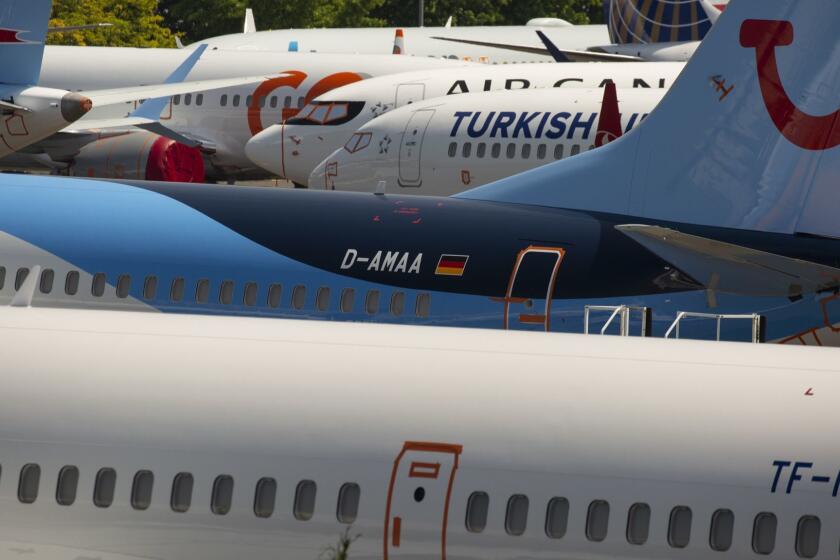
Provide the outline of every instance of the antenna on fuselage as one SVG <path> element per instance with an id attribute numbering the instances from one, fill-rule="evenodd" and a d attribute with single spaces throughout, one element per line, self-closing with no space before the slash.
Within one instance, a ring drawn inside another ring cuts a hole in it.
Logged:
<path id="1" fill-rule="evenodd" d="M 376 189 L 374 193 L 376 195 L 382 195 L 386 194 L 386 181 L 384 180 L 380 180 L 377 184 Z"/>

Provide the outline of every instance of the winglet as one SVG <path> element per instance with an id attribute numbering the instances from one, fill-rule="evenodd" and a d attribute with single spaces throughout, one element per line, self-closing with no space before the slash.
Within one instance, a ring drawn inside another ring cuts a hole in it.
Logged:
<path id="1" fill-rule="evenodd" d="M 0 84 L 35 85 L 39 80 L 45 41 L 51 9 L 52 0 L 4 0 L 0 9 L 0 61 L 4 61 L 0 69 Z"/>
<path id="2" fill-rule="evenodd" d="M 556 62 L 571 62 L 571 60 L 559 49 L 554 44 L 542 31 L 536 29 L 536 33 L 545 46 L 547 50 L 552 57 Z"/>
<path id="3" fill-rule="evenodd" d="M 201 44 L 189 55 L 185 61 L 168 76 L 164 82 L 168 84 L 182 82 L 191 71 L 206 49 L 208 44 Z M 133 112 L 128 116 L 135 117 L 148 118 L 157 121 L 161 113 L 169 101 L 169 96 L 146 100 Z"/>
<path id="4" fill-rule="evenodd" d="M 404 32 L 402 28 L 396 29 L 392 54 L 399 55 L 406 54 L 405 47 L 405 43 Z"/>
<path id="5" fill-rule="evenodd" d="M 41 271 L 41 267 L 36 265 L 30 269 L 24 281 L 13 298 L 9 305 L 12 307 L 31 307 L 39 280 Z"/>
<path id="6" fill-rule="evenodd" d="M 595 142 L 596 147 L 602 146 L 620 137 L 622 133 L 616 86 L 611 79 L 605 85 Z"/>

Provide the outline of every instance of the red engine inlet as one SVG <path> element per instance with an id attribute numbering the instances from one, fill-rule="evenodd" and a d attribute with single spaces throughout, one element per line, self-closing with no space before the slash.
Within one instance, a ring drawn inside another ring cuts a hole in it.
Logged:
<path id="1" fill-rule="evenodd" d="M 203 158 L 198 148 L 191 148 L 170 139 L 145 131 L 138 131 L 98 140 L 84 146 L 75 158 L 68 174 L 76 176 L 127 179 L 137 179 L 173 182 L 203 182 L 205 178 L 205 170 Z"/>

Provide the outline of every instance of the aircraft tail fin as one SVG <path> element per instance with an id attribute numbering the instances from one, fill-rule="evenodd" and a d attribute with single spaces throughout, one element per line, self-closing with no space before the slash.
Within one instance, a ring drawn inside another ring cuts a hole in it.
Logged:
<path id="1" fill-rule="evenodd" d="M 405 47 L 405 43 L 404 32 L 402 28 L 396 29 L 392 54 L 399 55 L 406 54 Z"/>
<path id="2" fill-rule="evenodd" d="M 4 0 L 0 5 L 0 59 L 3 63 L 0 69 L 0 83 L 19 85 L 33 85 L 38 83 L 42 61 L 44 46 L 52 4 L 51 0 Z"/>
<path id="3" fill-rule="evenodd" d="M 837 49 L 836 22 L 840 14 L 836 0 L 736 0 L 731 2 L 664 98 L 643 123 L 628 134 L 602 148 L 532 170 L 458 195 L 464 198 L 503 201 L 601 212 L 658 220 L 774 232 L 840 237 L 840 199 L 837 181 L 840 168 L 840 57 L 830 55 Z M 593 131 L 584 131 L 584 141 L 591 141 Z"/>
<path id="4" fill-rule="evenodd" d="M 604 0 L 604 9 L 611 41 L 615 44 L 699 41 L 703 39 L 721 12 L 708 0 Z"/>

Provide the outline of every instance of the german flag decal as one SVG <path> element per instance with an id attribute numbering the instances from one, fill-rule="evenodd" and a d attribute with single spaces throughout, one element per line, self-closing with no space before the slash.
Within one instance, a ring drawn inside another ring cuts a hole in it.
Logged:
<path id="1" fill-rule="evenodd" d="M 469 256 L 465 255 L 460 255 L 442 254 L 439 260 L 435 272 L 436 275 L 452 276 L 462 276 Z"/>

